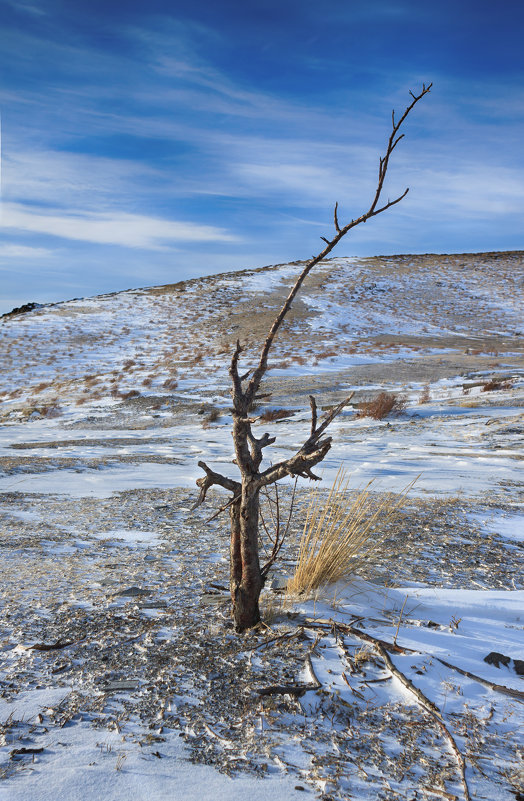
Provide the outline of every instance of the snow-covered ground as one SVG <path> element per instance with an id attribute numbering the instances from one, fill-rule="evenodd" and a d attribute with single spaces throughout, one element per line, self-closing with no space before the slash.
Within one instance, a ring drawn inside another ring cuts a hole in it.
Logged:
<path id="1" fill-rule="evenodd" d="M 223 519 L 205 524 L 222 499 L 217 495 L 201 518 L 190 512 L 200 459 L 234 477 L 227 364 L 236 338 L 247 346 L 242 358 L 249 367 L 300 266 L 294 264 L 47 306 L 0 322 L 0 490 L 4 576 L 0 590 L 2 667 L 0 671 L 1 800 L 207 798 L 303 798 L 318 792 L 326 799 L 488 798 L 512 801 L 522 789 L 519 730 L 523 716 L 522 467 L 524 434 L 523 254 L 333 259 L 320 267 L 275 345 L 267 385 L 272 394 L 254 414 L 285 408 L 290 416 L 255 425 L 278 436 L 266 457 L 274 462 L 298 448 L 309 432 L 309 391 L 324 407 L 356 391 L 348 407 L 332 426 L 333 446 L 320 471 L 328 486 L 343 463 L 353 489 L 370 485 L 377 498 L 415 482 L 409 496 L 414 505 L 391 536 L 396 555 L 378 554 L 376 571 L 303 599 L 286 599 L 268 590 L 265 599 L 270 630 L 240 638 L 228 629 L 227 594 L 211 587 L 227 585 L 227 528 Z M 359 404 L 385 389 L 403 399 L 402 413 L 379 420 L 358 416 Z M 303 695 L 256 696 L 256 686 L 305 682 Z M 292 570 L 293 549 L 283 559 L 283 576 Z M 204 641 L 208 661 L 223 659 L 213 666 L 197 658 Z M 389 644 L 390 666 L 381 655 L 382 643 Z"/>

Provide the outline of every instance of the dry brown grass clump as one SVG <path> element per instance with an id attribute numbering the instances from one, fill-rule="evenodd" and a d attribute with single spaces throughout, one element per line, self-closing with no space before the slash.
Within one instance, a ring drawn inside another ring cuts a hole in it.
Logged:
<path id="1" fill-rule="evenodd" d="M 295 414 L 295 410 L 277 409 L 269 409 L 261 413 L 259 417 L 259 421 L 264 422 L 269 422 L 278 420 L 290 417 Z"/>
<path id="2" fill-rule="evenodd" d="M 423 387 L 419 397 L 419 403 L 422 404 L 428 403 L 431 399 L 430 389 L 428 384 L 427 384 L 423 386 Z"/>
<path id="3" fill-rule="evenodd" d="M 202 421 L 202 427 L 207 428 L 211 425 L 209 424 L 216 422 L 220 418 L 221 414 L 221 409 L 214 407 L 212 407 L 205 416 Z"/>
<path id="4" fill-rule="evenodd" d="M 490 380 L 482 386 L 482 391 L 485 392 L 497 390 L 507 390 L 512 388 L 512 381 L 502 381 Z"/>
<path id="5" fill-rule="evenodd" d="M 314 492 L 308 510 L 301 539 L 295 573 L 288 583 L 287 591 L 292 594 L 309 593 L 321 587 L 348 579 L 365 564 L 386 537 L 388 524 L 403 501 L 407 491 L 411 488 L 412 483 L 399 496 L 390 494 L 377 506 L 370 497 L 369 486 L 355 497 L 350 496 L 345 472 L 341 467 L 327 497 L 323 498 L 318 489 Z"/>
<path id="6" fill-rule="evenodd" d="M 381 392 L 377 397 L 369 401 L 360 403 L 356 417 L 371 417 L 375 419 L 380 420 L 392 413 L 398 414 L 403 411 L 406 405 L 406 401 L 393 393 Z"/>

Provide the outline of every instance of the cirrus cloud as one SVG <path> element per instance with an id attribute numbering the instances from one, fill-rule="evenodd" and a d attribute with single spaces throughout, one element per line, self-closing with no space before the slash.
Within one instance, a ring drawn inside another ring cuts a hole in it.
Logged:
<path id="1" fill-rule="evenodd" d="M 222 228 L 188 222 L 175 221 L 137 214 L 112 212 L 102 213 L 87 212 L 83 211 L 57 214 L 35 209 L 11 202 L 3 207 L 2 222 L 4 228 L 94 243 L 152 250 L 160 250 L 178 242 L 235 242 L 237 238 Z"/>

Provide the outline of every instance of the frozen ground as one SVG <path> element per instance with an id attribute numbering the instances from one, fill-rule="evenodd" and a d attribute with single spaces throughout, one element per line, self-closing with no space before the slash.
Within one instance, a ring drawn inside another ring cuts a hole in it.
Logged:
<path id="1" fill-rule="evenodd" d="M 233 477 L 227 366 L 235 339 L 244 343 L 247 370 L 300 265 L 288 265 L 47 306 L 0 321 L 0 516 L 2 536 L 0 719 L 2 733 L 0 799 L 159 799 L 211 797 L 362 799 L 471 798 L 522 799 L 522 541 L 524 526 L 522 487 L 524 368 L 522 253 L 328 260 L 312 277 L 277 343 L 265 389 L 272 394 L 254 414 L 285 408 L 289 416 L 257 426 L 278 436 L 268 458 L 278 460 L 307 436 L 310 391 L 324 407 L 355 391 L 351 403 L 332 428 L 334 445 L 321 471 L 327 485 L 343 462 L 356 490 L 372 479 L 375 500 L 418 479 L 379 553 L 359 577 L 310 599 L 287 599 L 268 588 L 263 601 L 269 628 L 240 637 L 232 632 L 227 610 L 227 524 L 223 517 L 205 523 L 224 499 L 217 494 L 204 509 L 191 513 L 200 458 Z M 358 406 L 384 389 L 405 400 L 403 413 L 378 421 L 358 416 Z M 295 551 L 292 541 L 276 574 L 283 580 L 292 570 Z M 300 528 L 309 489 L 300 490 L 294 528 Z M 256 691 L 278 684 L 290 692 L 261 695 Z"/>

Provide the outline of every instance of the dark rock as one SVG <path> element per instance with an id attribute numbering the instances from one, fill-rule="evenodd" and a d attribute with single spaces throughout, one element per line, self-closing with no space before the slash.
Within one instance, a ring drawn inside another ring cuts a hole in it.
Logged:
<path id="1" fill-rule="evenodd" d="M 134 597 L 147 596 L 152 594 L 152 592 L 141 588 L 136 586 L 131 586 L 133 587 L 127 588 L 115 594 L 119 596 L 130 597 Z"/>
<path id="2" fill-rule="evenodd" d="M 516 673 L 520 676 L 524 676 L 524 660 L 517 659 L 513 659 L 513 666 Z"/>
<path id="3" fill-rule="evenodd" d="M 26 313 L 42 307 L 42 305 L 34 302 L 30 302 L 18 307 L 16 307 L 9 312 L 8 312 L 1 316 L 6 318 Z"/>
<path id="4" fill-rule="evenodd" d="M 492 651 L 485 658 L 484 656 L 484 661 L 489 664 L 491 664 L 498 668 L 499 668 L 501 664 L 508 668 L 511 658 L 500 653 Z"/>
<path id="5" fill-rule="evenodd" d="M 111 691 L 116 692 L 123 691 L 134 690 L 138 688 L 139 684 L 138 680 L 112 680 L 102 688 L 106 692 Z"/>

